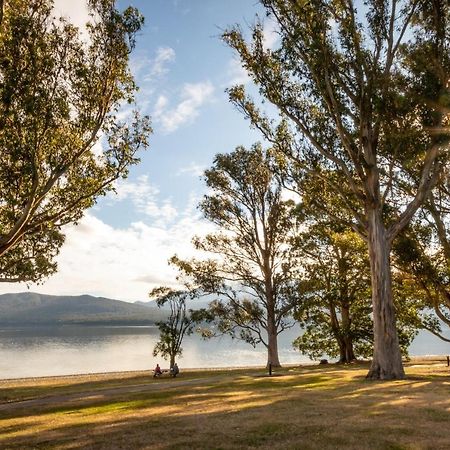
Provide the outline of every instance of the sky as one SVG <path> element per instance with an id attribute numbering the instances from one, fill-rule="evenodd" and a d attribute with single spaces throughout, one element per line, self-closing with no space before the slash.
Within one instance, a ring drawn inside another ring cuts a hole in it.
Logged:
<path id="1" fill-rule="evenodd" d="M 196 206 L 207 191 L 201 177 L 204 170 L 212 165 L 215 154 L 233 151 L 238 145 L 248 146 L 262 139 L 228 100 L 225 89 L 236 84 L 249 84 L 249 79 L 233 52 L 219 39 L 223 30 L 239 22 L 245 29 L 255 21 L 255 15 L 262 12 L 257 0 L 118 0 L 119 10 L 131 5 L 138 8 L 145 17 L 145 26 L 138 35 L 136 48 L 131 57 L 130 66 L 140 89 L 137 98 L 137 108 L 141 113 L 150 115 L 154 132 L 150 139 L 150 148 L 141 154 L 141 164 L 132 167 L 128 179 L 117 183 L 117 195 L 109 194 L 88 211 L 78 225 L 65 227 L 66 241 L 58 257 L 58 273 L 38 285 L 20 283 L 0 284 L 0 293 L 29 291 L 57 295 L 89 294 L 127 301 L 147 301 L 149 290 L 162 285 L 175 286 L 177 272 L 166 263 L 174 253 L 182 257 L 194 256 L 191 237 L 212 231 L 211 226 L 202 217 Z M 65 16 L 81 28 L 88 18 L 85 0 L 55 0 L 55 14 Z M 278 37 L 272 23 L 266 19 L 266 46 L 273 47 Z"/>

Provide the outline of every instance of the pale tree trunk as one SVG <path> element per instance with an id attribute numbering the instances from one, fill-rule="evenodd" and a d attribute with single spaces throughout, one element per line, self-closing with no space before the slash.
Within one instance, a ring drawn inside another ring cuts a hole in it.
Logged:
<path id="1" fill-rule="evenodd" d="M 368 243 L 371 273 L 374 338 L 374 347 L 373 358 L 370 370 L 366 378 L 387 380 L 392 379 L 403 379 L 405 375 L 403 367 L 401 354 L 396 327 L 395 312 L 393 302 L 390 263 L 390 244 L 387 238 L 386 232 L 379 209 L 368 210 Z"/>
<path id="2" fill-rule="evenodd" d="M 267 367 L 281 367 L 278 354 L 278 336 L 275 315 L 275 305 L 276 301 L 273 287 L 272 278 L 273 271 L 270 262 L 269 251 L 264 252 L 263 269 L 265 284 L 265 291 L 267 310 L 267 348 L 268 352 Z"/>
<path id="3" fill-rule="evenodd" d="M 267 367 L 269 367 L 269 363 L 273 367 L 282 367 L 279 361 L 278 350 L 278 336 L 276 323 L 275 318 L 275 302 L 273 293 L 273 289 L 271 283 L 266 281 L 267 310 L 267 348 L 268 352 Z"/>
<path id="4" fill-rule="evenodd" d="M 267 366 L 268 368 L 270 363 L 272 367 L 282 367 L 279 361 L 278 350 L 278 339 L 277 332 L 274 319 L 269 317 L 269 322 L 267 331 L 268 337 L 268 344 L 267 348 L 268 352 Z"/>

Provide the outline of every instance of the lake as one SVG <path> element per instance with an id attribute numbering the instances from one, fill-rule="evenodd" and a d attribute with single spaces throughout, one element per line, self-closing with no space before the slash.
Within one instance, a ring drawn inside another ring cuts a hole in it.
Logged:
<path id="1" fill-rule="evenodd" d="M 156 326 L 141 327 L 117 326 L 62 326 L 60 327 L 40 327 L 6 328 L 0 330 L 0 379 L 75 374 L 138 370 L 150 370 L 159 362 L 162 368 L 168 368 L 168 363 L 160 358 L 154 358 L 151 352 L 160 335 Z M 261 345 L 255 349 L 245 343 L 226 337 L 205 341 L 196 335 L 185 337 L 183 356 L 178 360 L 180 368 L 199 368 L 241 366 L 263 366 L 266 362 L 266 350 Z M 421 332 L 410 348 L 410 355 L 450 354 L 450 345 L 427 333 Z M 280 336 L 279 345 L 280 363 L 285 364 L 296 364 L 310 362 L 308 358 L 292 348 L 291 343 L 299 333 L 299 328 L 288 330 Z"/>

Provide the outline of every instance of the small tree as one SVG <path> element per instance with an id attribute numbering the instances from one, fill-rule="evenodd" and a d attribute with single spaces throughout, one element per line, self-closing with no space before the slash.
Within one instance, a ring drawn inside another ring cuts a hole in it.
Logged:
<path id="1" fill-rule="evenodd" d="M 367 252 L 363 242 L 356 233 L 329 223 L 316 223 L 298 237 L 298 251 L 302 260 L 304 285 L 303 300 L 299 305 L 295 316 L 306 330 L 294 343 L 297 348 L 313 357 L 317 357 L 324 353 L 332 357 L 339 356 L 339 362 L 348 363 L 360 356 L 371 356 L 373 343 L 372 324 L 369 316 L 370 312 L 369 265 Z"/>
<path id="2" fill-rule="evenodd" d="M 153 352 L 154 356 L 160 355 L 165 359 L 169 358 L 170 364 L 170 368 L 174 367 L 176 357 L 182 355 L 182 343 L 185 336 L 192 334 L 197 323 L 196 312 L 191 310 L 187 311 L 186 306 L 186 300 L 192 297 L 192 293 L 187 291 L 173 290 L 166 287 L 160 287 L 151 291 L 149 296 L 156 299 L 157 306 L 161 308 L 165 307 L 169 309 L 169 314 L 168 319 L 164 322 L 159 322 L 158 325 L 160 332 L 160 339 L 155 346 Z"/>
<path id="3" fill-rule="evenodd" d="M 134 46 L 135 35 L 142 26 L 143 18 L 135 8 L 128 7 L 122 14 L 116 9 L 114 0 L 90 0 L 91 21 L 86 26 L 86 35 L 82 36 L 79 30 L 64 19 L 54 19 L 53 0 L 4 0 L 0 5 L 0 153 L 0 282 L 38 281 L 56 271 L 54 259 L 64 241 L 62 226 L 79 221 L 85 210 L 93 205 L 98 197 L 112 190 L 114 181 L 127 175 L 129 166 L 138 162 L 136 155 L 138 149 L 146 146 L 151 129 L 147 118 L 140 119 L 136 114 L 128 123 L 119 121 L 116 114 L 123 103 L 132 103 L 136 87 L 128 67 L 129 55 Z M 96 146 L 102 136 L 101 146 Z"/>
<path id="4" fill-rule="evenodd" d="M 432 209 L 431 215 L 428 208 L 424 208 L 422 219 L 428 219 L 409 227 L 401 234 L 394 244 L 395 265 L 399 271 L 398 277 L 402 280 L 403 285 L 408 286 L 415 298 L 422 301 L 421 309 L 422 313 L 417 326 L 428 331 L 444 341 L 450 342 L 450 339 L 442 335 L 441 322 L 450 327 L 450 290 L 449 286 L 450 274 L 450 246 L 447 217 L 443 212 L 445 208 L 438 213 L 437 205 L 432 206 L 428 202 L 428 207 Z M 434 314 L 428 312 L 433 310 Z"/>
<path id="5" fill-rule="evenodd" d="M 306 331 L 293 343 L 299 350 L 315 358 L 325 354 L 331 357 L 339 357 L 339 363 L 349 363 L 358 357 L 369 358 L 373 353 L 373 325 L 370 315 L 371 310 L 369 261 L 366 246 L 357 233 L 336 224 L 317 222 L 298 238 L 298 251 L 302 257 L 303 279 L 303 297 L 295 316 Z M 423 304 L 396 271 L 393 278 L 394 294 L 394 306 L 397 312 L 397 329 L 402 354 L 407 355 L 409 346 L 422 324 L 419 312 Z"/>
<path id="6" fill-rule="evenodd" d="M 218 227 L 219 231 L 194 240 L 195 247 L 216 257 L 203 261 L 195 260 L 183 261 L 175 257 L 171 259 L 184 274 L 193 281 L 195 287 L 204 294 L 218 295 L 218 299 L 210 304 L 210 311 L 217 318 L 220 331 L 242 339 L 254 345 L 261 342 L 267 349 L 267 363 L 275 367 L 280 365 L 278 353 L 278 335 L 294 323 L 288 319 L 297 303 L 298 293 L 295 275 L 295 267 L 290 250 L 290 238 L 294 231 L 293 202 L 282 200 L 283 188 L 280 181 L 274 174 L 273 167 L 275 161 L 270 152 L 263 149 L 258 143 L 250 150 L 240 147 L 230 154 L 220 154 L 216 156 L 213 167 L 205 172 L 206 181 L 211 193 L 205 197 L 200 207 L 206 218 Z"/>

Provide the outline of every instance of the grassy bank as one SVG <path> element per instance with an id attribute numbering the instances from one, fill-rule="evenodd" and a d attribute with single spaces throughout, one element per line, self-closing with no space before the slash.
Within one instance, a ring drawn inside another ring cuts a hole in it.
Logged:
<path id="1" fill-rule="evenodd" d="M 93 448 L 154 449 L 229 449 L 233 448 L 302 449 L 450 449 L 450 370 L 442 361 L 408 362 L 406 380 L 390 382 L 369 382 L 363 379 L 368 367 L 363 364 L 349 366 L 315 366 L 284 369 L 269 378 L 262 369 L 253 369 L 183 372 L 181 377 L 154 379 L 142 372 L 5 381 L 0 384 L 0 448 L 85 449 Z"/>

